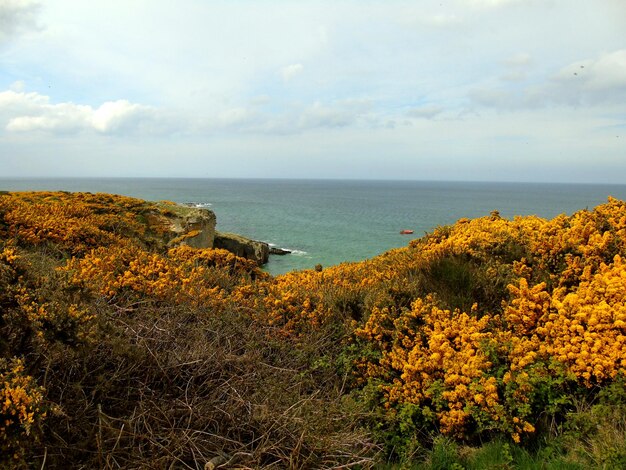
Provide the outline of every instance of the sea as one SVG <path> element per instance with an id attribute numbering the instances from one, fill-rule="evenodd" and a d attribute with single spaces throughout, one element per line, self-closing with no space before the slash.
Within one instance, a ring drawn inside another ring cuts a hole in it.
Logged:
<path id="1" fill-rule="evenodd" d="M 510 218 L 516 215 L 535 215 L 548 218 L 564 213 L 569 215 L 578 210 L 594 207 L 607 201 L 609 195 L 626 201 L 626 185 L 472 182 L 341 180 L 239 179 L 119 178 L 49 178 L 44 179 L 0 178 L 0 190 L 54 190 L 115 193 L 152 201 L 167 200 L 211 209 L 217 216 L 217 230 L 236 233 L 291 251 L 287 256 L 272 255 L 265 269 L 273 275 L 295 270 L 310 269 L 319 264 L 326 267 L 344 262 L 365 260 L 393 248 L 405 246 L 411 239 L 420 237 L 438 226 L 450 224 L 463 217 L 471 218 L 484 216 L 497 209 L 502 217 Z M 402 235 L 402 230 L 412 230 L 414 234 Z"/>

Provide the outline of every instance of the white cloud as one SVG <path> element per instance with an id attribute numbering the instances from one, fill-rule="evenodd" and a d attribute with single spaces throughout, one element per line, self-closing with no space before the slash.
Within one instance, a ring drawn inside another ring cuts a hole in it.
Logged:
<path id="1" fill-rule="evenodd" d="M 297 63 L 298 64 L 293 64 L 286 66 L 281 69 L 281 74 L 284 81 L 290 81 L 295 77 L 303 72 L 304 68 L 303 64 Z"/>
<path id="2" fill-rule="evenodd" d="M 18 92 L 23 92 L 25 88 L 25 85 L 24 81 L 19 80 L 12 83 L 9 88 L 11 91 Z"/>
<path id="3" fill-rule="evenodd" d="M 13 37 L 21 33 L 30 29 L 37 29 L 37 15 L 40 8 L 39 2 L 28 0 L 0 0 L 0 45 L 9 40 Z"/>
<path id="4" fill-rule="evenodd" d="M 111 133 L 123 130 L 134 129 L 138 127 L 142 120 L 151 120 L 154 116 L 155 111 L 153 108 L 131 103 L 125 100 L 119 100 L 112 102 L 106 102 L 92 112 L 90 121 L 89 122 L 94 129 L 103 133 Z"/>
<path id="5" fill-rule="evenodd" d="M 528 76 L 528 72 L 533 61 L 532 56 L 527 53 L 519 53 L 505 59 L 503 63 L 507 69 L 501 77 L 502 80 L 515 82 L 516 81 L 524 81 Z"/>
<path id="6" fill-rule="evenodd" d="M 530 54 L 524 52 L 522 53 L 518 53 L 504 60 L 505 65 L 512 67 L 523 67 L 528 65 L 532 62 L 532 58 Z"/>
<path id="7" fill-rule="evenodd" d="M 463 23 L 463 19 L 456 14 L 452 13 L 447 13 L 425 14 L 422 10 L 416 13 L 401 17 L 399 21 L 404 24 L 412 26 L 423 26 L 435 28 L 446 28 L 459 25 Z"/>
<path id="8" fill-rule="evenodd" d="M 504 73 L 501 77 L 501 79 L 505 81 L 518 82 L 527 79 L 528 75 L 526 71 L 524 70 L 511 70 Z"/>
<path id="9" fill-rule="evenodd" d="M 347 99 L 328 102 L 316 101 L 311 104 L 295 104 L 275 109 L 265 109 L 264 105 L 270 102 L 270 97 L 262 96 L 250 99 L 248 105 L 236 106 L 225 106 L 207 111 L 192 117 L 183 111 L 168 113 L 162 110 L 124 100 L 108 101 L 97 107 L 69 102 L 53 103 L 49 97 L 38 93 L 8 90 L 0 93 L 0 125 L 7 131 L 13 133 L 44 132 L 54 134 L 71 134 L 90 132 L 106 135 L 140 134 L 147 135 L 162 135 L 182 132 L 187 135 L 213 135 L 221 132 L 255 134 L 290 134 L 323 128 L 340 128 L 355 125 L 374 127 L 382 125 L 383 117 L 373 112 L 371 99 Z"/>
<path id="10" fill-rule="evenodd" d="M 326 106 L 318 102 L 316 102 L 308 109 L 301 114 L 299 121 L 299 126 L 302 128 L 317 128 L 322 127 L 329 128 L 344 127 L 352 124 L 355 120 L 356 116 L 352 113 L 344 109 Z"/>
<path id="11" fill-rule="evenodd" d="M 4 116 L 7 118 L 19 114 L 26 115 L 30 115 L 35 113 L 42 108 L 48 105 L 49 101 L 48 97 L 32 92 L 27 93 L 20 91 L 8 90 L 0 93 L 0 117 Z"/>
<path id="12" fill-rule="evenodd" d="M 467 0 L 467 3 L 472 6 L 482 8 L 496 8 L 516 3 L 520 3 L 529 0 Z"/>
<path id="13" fill-rule="evenodd" d="M 55 133 L 69 133 L 88 130 L 94 131 L 104 134 L 111 134 L 142 129 L 145 124 L 158 118 L 156 110 L 150 107 L 134 104 L 124 100 L 105 102 L 97 108 L 68 102 L 51 104 L 49 97 L 38 93 L 8 90 L 0 94 L 0 119 L 6 120 L 5 129 L 11 132 L 22 132 L 43 131 Z"/>
<path id="14" fill-rule="evenodd" d="M 408 166 L 417 148 L 433 155 L 468 160 L 485 150 L 492 151 L 491 141 L 482 148 L 476 143 L 497 133 L 541 135 L 534 153 L 548 161 L 557 145 L 552 134 L 562 136 L 562 142 L 583 142 L 588 150 L 599 117 L 623 116 L 624 91 L 624 0 L 573 2 L 566 0 L 424 0 L 420 2 L 224 2 L 185 1 L 185 7 L 163 0 L 156 0 L 148 15 L 141 2 L 58 0 L 46 2 L 39 12 L 22 7 L 22 20 L 13 12 L 9 23 L 0 18 L 0 92 L 0 123 L 0 156 L 14 155 L 15 167 L 24 154 L 34 162 L 61 146 L 79 162 L 95 142 L 107 142 L 101 147 L 123 163 L 135 157 L 139 173 L 144 167 L 168 176 L 170 171 L 154 165 L 153 152 L 168 145 L 172 156 L 194 151 L 198 162 L 208 161 L 208 153 L 223 155 L 224 175 L 239 171 L 230 151 L 236 146 L 246 158 L 248 173 L 282 167 L 267 149 L 270 144 L 284 147 L 284 163 L 309 144 L 310 162 L 324 153 L 345 155 L 345 167 L 354 167 L 362 152 L 351 150 L 358 142 L 368 142 L 359 149 L 370 151 L 373 159 L 392 145 Z M 623 137 L 614 137 L 609 148 L 623 160 Z M 26 1 L 0 0 L 0 13 L 9 5 L 36 5 Z M 518 142 L 509 141 L 499 151 L 525 151 Z M 46 28 L 27 34 L 36 19 Z M 475 165 L 477 175 L 491 167 Z M 605 125 L 624 125 L 617 117 Z M 377 145 L 375 136 L 385 136 L 385 142 Z M 574 127 L 567 123 L 584 114 Z M 73 171 L 70 165 L 57 171 Z M 413 175 L 423 177 L 419 167 Z"/>
<path id="15" fill-rule="evenodd" d="M 425 22 L 431 25 L 438 27 L 446 27 L 461 24 L 462 22 L 461 18 L 454 14 L 438 14 L 426 17 L 425 18 Z"/>
<path id="16" fill-rule="evenodd" d="M 91 109 L 87 106 L 81 106 L 70 103 L 64 103 L 52 106 L 48 106 L 36 115 L 30 116 L 20 116 L 11 118 L 6 126 L 7 130 L 13 132 L 26 132 L 38 130 L 45 131 L 57 131 L 63 133 L 76 131 L 85 127 L 89 119 Z"/>
<path id="17" fill-rule="evenodd" d="M 293 120 L 298 125 L 291 131 L 300 130 L 307 130 L 323 128 L 339 128 L 351 126 L 363 126 L 371 128 L 381 126 L 383 117 L 379 115 L 372 110 L 372 104 L 371 100 L 365 99 L 346 99 L 336 101 L 326 104 L 318 101 L 303 109 L 297 110 L 297 119 Z"/>
<path id="18" fill-rule="evenodd" d="M 264 108 L 263 105 L 270 102 L 267 96 L 259 102 L 252 100 L 249 106 L 231 107 L 199 119 L 194 126 L 194 134 L 215 134 L 223 131 L 231 134 L 282 135 L 302 133 L 319 129 L 327 129 L 364 126 L 372 128 L 382 126 L 383 116 L 373 111 L 372 101 L 368 99 L 347 99 L 328 102 L 316 101 L 310 104 L 298 103 L 292 103 L 287 106 L 273 108 Z"/>
<path id="19" fill-rule="evenodd" d="M 254 119 L 255 113 L 251 109 L 243 107 L 236 107 L 225 110 L 218 115 L 217 124 L 221 127 L 246 127 L 250 125 Z"/>
<path id="20" fill-rule="evenodd" d="M 552 78 L 551 82 L 535 91 L 544 95 L 548 102 L 578 106 L 588 106 L 593 107 L 611 105 L 623 108 L 622 104 L 626 101 L 626 48 L 603 54 L 596 58 L 576 61 L 560 69 Z"/>
<path id="21" fill-rule="evenodd" d="M 616 51 L 605 54 L 594 60 L 585 60 L 573 63 L 563 68 L 555 75 L 554 79 L 559 83 L 571 85 L 577 89 L 586 91 L 603 92 L 614 90 L 626 90 L 626 49 Z"/>
<path id="22" fill-rule="evenodd" d="M 498 86 L 491 85 L 476 88 L 470 92 L 471 100 L 483 106 L 504 109 L 541 108 L 554 105 L 563 106 L 582 106 L 597 107 L 606 105 L 617 106 L 626 101 L 626 48 L 609 53 L 603 54 L 596 58 L 576 61 L 562 68 L 550 78 L 546 78 L 541 82 L 524 87 Z M 522 67 L 512 67 L 501 79 L 511 81 L 526 79 L 526 70 Z"/>
<path id="23" fill-rule="evenodd" d="M 410 117 L 416 118 L 431 119 L 443 112 L 443 107 L 436 105 L 423 105 L 425 106 L 415 107 L 410 109 L 406 114 Z"/>
<path id="24" fill-rule="evenodd" d="M 267 95 L 260 95 L 254 97 L 250 100 L 250 104 L 253 106 L 263 106 L 268 104 L 271 102 L 271 98 Z"/>

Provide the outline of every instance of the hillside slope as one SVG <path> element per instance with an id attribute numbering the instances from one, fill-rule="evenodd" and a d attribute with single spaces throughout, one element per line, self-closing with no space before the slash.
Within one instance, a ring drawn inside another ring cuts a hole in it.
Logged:
<path id="1" fill-rule="evenodd" d="M 626 357 L 626 204 L 613 198 L 595 209 L 549 220 L 533 217 L 502 219 L 498 213 L 440 228 L 407 246 L 359 263 L 348 263 L 318 271 L 293 272 L 273 278 L 260 270 L 255 263 L 219 249 L 195 248 L 182 242 L 197 235 L 190 229 L 173 240 L 153 221 L 168 212 L 168 207 L 121 196 L 59 193 L 9 193 L 0 195 L 0 444 L 2 464 L 11 467 L 55 466 L 183 468 L 246 467 L 305 468 L 368 467 L 387 460 L 432 461 L 442 436 L 463 446 L 507 439 L 530 451 L 554 440 L 551 457 L 577 465 L 610 467 L 625 462 Z"/>

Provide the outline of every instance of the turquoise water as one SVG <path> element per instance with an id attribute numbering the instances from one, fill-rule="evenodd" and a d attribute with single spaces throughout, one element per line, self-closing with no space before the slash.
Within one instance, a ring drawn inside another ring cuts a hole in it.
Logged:
<path id="1" fill-rule="evenodd" d="M 456 182 L 302 180 L 234 179 L 131 179 L 119 178 L 97 179 L 0 179 L 0 190 L 60 190 L 116 193 L 151 200 L 160 200 L 204 204 L 216 213 L 218 230 L 234 232 L 292 250 L 294 254 L 283 256 L 272 256 L 265 269 L 275 274 L 291 270 L 312 268 L 318 263 L 326 266 L 369 258 L 392 248 L 406 245 L 412 238 L 419 237 L 439 225 L 450 224 L 462 217 L 480 217 L 496 209 L 505 217 L 534 214 L 550 218 L 561 213 L 570 214 L 580 209 L 591 208 L 606 201 L 609 195 L 626 200 L 626 185 L 602 185 Z M 414 230 L 414 235 L 399 235 L 402 229 Z"/>

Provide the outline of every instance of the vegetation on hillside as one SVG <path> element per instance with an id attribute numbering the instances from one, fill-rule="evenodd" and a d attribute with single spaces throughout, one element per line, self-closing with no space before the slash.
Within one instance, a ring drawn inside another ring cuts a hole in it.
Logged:
<path id="1" fill-rule="evenodd" d="M 438 228 L 421 239 L 367 261 L 270 277 L 253 263 L 225 251 L 169 245 L 150 219 L 168 206 L 107 194 L 37 192 L 0 194 L 0 466 L 14 467 L 151 468 L 369 468 L 379 465 L 430 468 L 534 468 L 621 468 L 626 462 L 626 203 L 611 198 L 602 206 L 549 220 L 533 217 L 500 218 L 499 213 Z"/>

